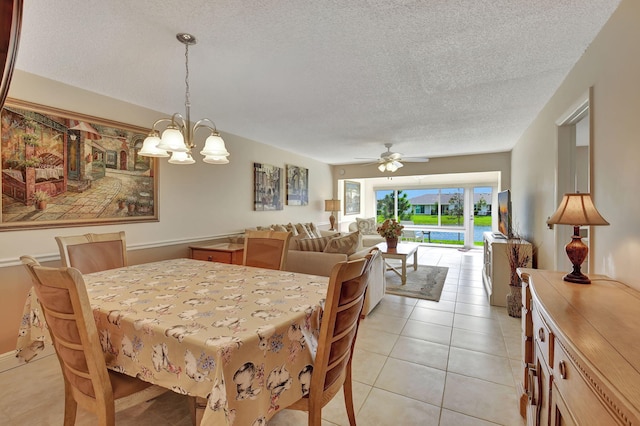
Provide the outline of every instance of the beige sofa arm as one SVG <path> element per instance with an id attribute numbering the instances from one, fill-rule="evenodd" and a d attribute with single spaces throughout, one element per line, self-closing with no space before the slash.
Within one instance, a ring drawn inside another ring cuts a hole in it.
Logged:
<path id="1" fill-rule="evenodd" d="M 289 250 L 287 254 L 287 258 L 285 270 L 292 272 L 323 276 L 330 276 L 333 266 L 337 263 L 347 260 L 347 255 L 338 253 L 330 253 L 307 251 L 293 250 Z"/>

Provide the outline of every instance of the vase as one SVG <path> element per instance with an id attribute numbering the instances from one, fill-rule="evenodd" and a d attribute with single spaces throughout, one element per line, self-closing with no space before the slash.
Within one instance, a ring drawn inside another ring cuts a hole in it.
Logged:
<path id="1" fill-rule="evenodd" d="M 514 285 L 509 284 L 510 292 L 506 297 L 507 309 L 509 316 L 517 318 L 521 318 L 522 306 L 522 288 L 520 283 Z"/>
<path id="2" fill-rule="evenodd" d="M 396 238 L 386 238 L 386 242 L 387 246 L 388 249 L 392 249 L 397 247 L 398 239 Z"/>

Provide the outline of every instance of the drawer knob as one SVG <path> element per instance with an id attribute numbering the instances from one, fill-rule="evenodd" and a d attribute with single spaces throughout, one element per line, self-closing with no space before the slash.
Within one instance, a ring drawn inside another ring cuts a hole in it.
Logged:
<path id="1" fill-rule="evenodd" d="M 545 340 L 545 333 L 544 328 L 540 327 L 538 333 L 538 337 L 540 342 L 544 342 Z"/>
<path id="2" fill-rule="evenodd" d="M 213 261 L 213 257 L 212 256 L 208 256 L 207 259 L 209 261 Z"/>
<path id="3" fill-rule="evenodd" d="M 559 364 L 559 372 L 560 376 L 562 379 L 566 379 L 567 378 L 567 374 L 566 365 L 564 361 L 560 361 Z"/>

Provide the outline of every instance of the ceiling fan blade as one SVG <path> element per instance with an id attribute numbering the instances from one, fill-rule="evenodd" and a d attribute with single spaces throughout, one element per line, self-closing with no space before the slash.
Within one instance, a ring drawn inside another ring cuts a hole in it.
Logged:
<path id="1" fill-rule="evenodd" d="M 429 158 L 421 157 L 406 157 L 399 161 L 410 162 L 428 162 L 429 160 Z"/>

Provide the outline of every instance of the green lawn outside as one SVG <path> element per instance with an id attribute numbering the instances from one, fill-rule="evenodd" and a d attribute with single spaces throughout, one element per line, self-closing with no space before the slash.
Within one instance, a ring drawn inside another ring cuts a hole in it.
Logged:
<path id="1" fill-rule="evenodd" d="M 423 225 L 438 226 L 438 219 L 437 215 L 412 215 L 411 220 L 415 225 Z M 463 218 L 459 217 L 460 223 L 458 223 L 458 218 L 454 216 L 442 216 L 442 226 L 463 226 Z M 481 226 L 491 226 L 491 216 L 476 216 L 474 216 L 474 225 Z M 382 223 L 385 219 L 378 215 L 377 219 L 378 223 Z"/>

